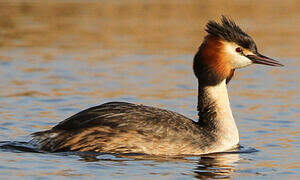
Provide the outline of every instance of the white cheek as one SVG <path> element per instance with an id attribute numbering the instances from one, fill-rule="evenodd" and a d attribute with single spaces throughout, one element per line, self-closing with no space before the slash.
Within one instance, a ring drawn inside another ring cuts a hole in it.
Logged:
<path id="1" fill-rule="evenodd" d="M 229 43 L 225 45 L 225 51 L 226 53 L 229 57 L 230 62 L 232 66 L 232 68 L 241 68 L 252 64 L 252 61 L 243 55 L 235 51 L 235 49 L 239 46 Z"/>
<path id="2" fill-rule="evenodd" d="M 232 67 L 235 68 L 240 68 L 245 67 L 252 64 L 253 62 L 249 59 L 246 57 L 242 55 L 240 55 L 236 53 L 236 55 L 235 53 L 231 60 Z"/>

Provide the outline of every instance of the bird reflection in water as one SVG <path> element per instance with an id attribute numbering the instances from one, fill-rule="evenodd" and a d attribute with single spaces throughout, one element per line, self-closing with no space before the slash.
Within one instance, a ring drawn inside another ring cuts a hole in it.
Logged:
<path id="1" fill-rule="evenodd" d="M 239 152 L 230 152 L 228 153 L 219 153 L 204 155 L 200 157 L 195 156 L 189 157 L 176 156 L 176 157 L 151 156 L 139 154 L 114 155 L 102 154 L 104 155 L 98 155 L 91 153 L 81 153 L 79 156 L 81 157 L 81 161 L 89 162 L 104 161 L 125 162 L 130 161 L 145 160 L 149 160 L 154 162 L 178 162 L 191 163 L 192 168 L 190 175 L 191 175 L 198 179 L 205 179 L 209 178 L 218 179 L 226 179 L 231 178 L 232 174 L 236 171 L 236 166 L 235 168 L 236 162 L 240 161 L 240 156 Z M 192 162 L 197 158 L 199 158 L 196 163 Z"/>
<path id="2" fill-rule="evenodd" d="M 235 170 L 235 166 L 236 162 L 240 159 L 240 155 L 236 153 L 222 153 L 218 154 L 215 154 L 203 156 L 199 159 L 199 162 L 197 166 L 194 171 L 195 175 L 196 178 L 203 179 L 209 178 L 226 179 L 231 177 L 231 175 Z"/>
<path id="3" fill-rule="evenodd" d="M 122 154 L 108 154 L 92 152 L 64 152 L 52 153 L 50 154 L 61 156 L 70 156 L 74 155 L 79 157 L 79 161 L 90 162 L 100 162 L 99 165 L 103 165 L 101 162 L 114 162 L 125 163 L 131 161 L 149 161 L 150 164 L 165 162 L 174 162 L 187 163 L 188 165 L 187 167 L 190 175 L 200 179 L 213 178 L 220 179 L 224 179 L 231 178 L 232 175 L 236 170 L 235 164 L 240 160 L 240 153 L 253 153 L 258 151 L 253 148 L 245 148 L 241 146 L 228 152 L 217 153 L 198 156 L 158 156 L 143 154 L 134 153 Z M 44 153 L 46 152 L 40 152 L 36 149 L 29 146 L 23 142 L 0 142 L 0 149 L 4 151 L 10 151 L 23 153 L 27 152 Z"/>

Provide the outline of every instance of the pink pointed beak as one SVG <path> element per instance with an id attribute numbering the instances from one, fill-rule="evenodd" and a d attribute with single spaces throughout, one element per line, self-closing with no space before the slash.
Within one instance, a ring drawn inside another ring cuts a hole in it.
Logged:
<path id="1" fill-rule="evenodd" d="M 268 57 L 262 55 L 258 53 L 254 55 L 249 55 L 245 56 L 248 57 L 253 63 L 257 64 L 261 64 L 271 66 L 285 66 L 278 61 Z"/>

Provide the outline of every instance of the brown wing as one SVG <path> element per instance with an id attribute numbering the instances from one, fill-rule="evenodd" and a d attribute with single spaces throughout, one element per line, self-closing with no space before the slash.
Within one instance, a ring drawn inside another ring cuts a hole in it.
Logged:
<path id="1" fill-rule="evenodd" d="M 158 149 L 152 144 L 157 141 L 157 146 L 163 142 L 167 146 L 173 143 L 181 146 L 183 142 L 188 142 L 193 144 L 193 146 L 197 146 L 197 143 L 191 143 L 195 140 L 199 140 L 200 130 L 194 121 L 179 114 L 171 111 L 147 106 L 121 102 L 110 102 L 80 112 L 61 122 L 50 130 L 34 133 L 32 142 L 38 145 L 42 150 L 49 151 L 87 151 L 110 152 L 140 152 L 146 147 L 148 147 L 149 152 Z"/>

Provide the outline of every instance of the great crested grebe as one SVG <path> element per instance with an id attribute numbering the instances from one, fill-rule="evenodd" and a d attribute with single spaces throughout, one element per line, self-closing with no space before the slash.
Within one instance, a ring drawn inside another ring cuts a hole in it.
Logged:
<path id="1" fill-rule="evenodd" d="M 76 114 L 61 122 L 49 130 L 34 133 L 31 142 L 43 151 L 57 152 L 64 151 L 91 151 L 105 153 L 140 153 L 158 155 L 177 155 L 184 154 L 195 155 L 225 151 L 237 147 L 239 142 L 239 134 L 232 114 L 228 97 L 226 85 L 233 76 L 235 69 L 241 68 L 253 64 L 262 64 L 272 66 L 284 66 L 277 61 L 262 55 L 258 53 L 256 45 L 252 38 L 243 31 L 229 18 L 222 16 L 220 24 L 214 21 L 209 21 L 206 26 L 206 32 L 208 33 L 205 38 L 194 58 L 193 67 L 194 73 L 198 80 L 198 112 L 199 120 L 196 122 L 178 113 L 167 110 L 141 105 L 124 102 L 111 102 L 87 109 Z"/>

